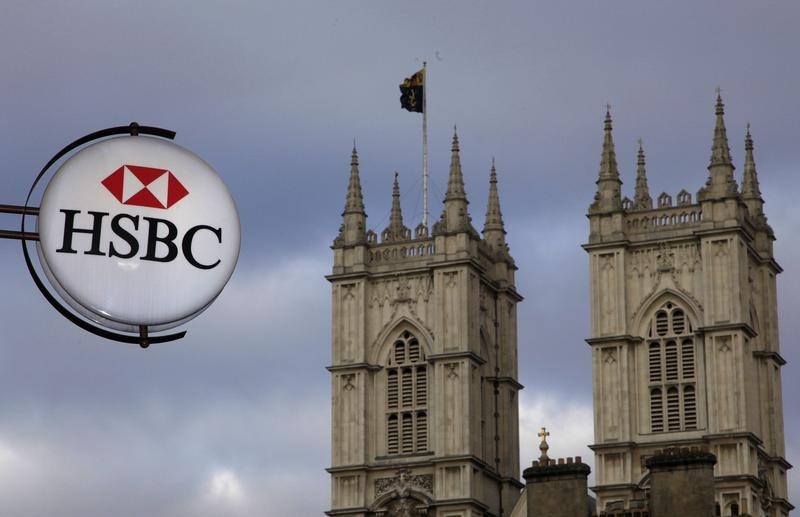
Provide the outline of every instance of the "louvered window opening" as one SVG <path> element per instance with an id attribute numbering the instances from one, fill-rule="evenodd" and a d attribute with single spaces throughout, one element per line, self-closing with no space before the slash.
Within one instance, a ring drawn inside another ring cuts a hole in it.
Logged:
<path id="1" fill-rule="evenodd" d="M 676 387 L 672 387 L 667 390 L 667 431 L 679 431 L 681 427 L 680 424 L 680 401 L 679 392 Z"/>
<path id="2" fill-rule="evenodd" d="M 649 345 L 649 366 L 650 382 L 662 382 L 661 363 L 661 346 L 659 342 L 651 342 Z"/>
<path id="3" fill-rule="evenodd" d="M 416 453 L 427 451 L 428 443 L 427 394 L 427 363 L 418 341 L 410 332 L 404 332 L 394 343 L 386 369 L 387 389 L 386 393 L 387 453 L 391 455 Z"/>
<path id="4" fill-rule="evenodd" d="M 663 405 L 662 390 L 659 388 L 652 388 L 650 394 L 651 426 L 652 432 L 661 432 L 664 430 L 663 425 Z"/>
<path id="5" fill-rule="evenodd" d="M 697 429 L 698 419 L 696 388 L 696 352 L 692 327 L 683 310 L 672 303 L 667 303 L 656 312 L 651 323 L 646 342 L 647 350 L 648 385 L 650 420 L 650 431 L 654 433 L 661 432 L 670 432 Z"/>
<path id="6" fill-rule="evenodd" d="M 693 385 L 688 385 L 684 387 L 684 425 L 686 430 L 693 430 L 697 428 L 697 409 L 696 404 L 695 389 Z"/>

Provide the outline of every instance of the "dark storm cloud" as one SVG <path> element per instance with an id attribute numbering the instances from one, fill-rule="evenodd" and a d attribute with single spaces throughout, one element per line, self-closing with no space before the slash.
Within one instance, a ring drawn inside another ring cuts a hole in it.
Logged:
<path id="1" fill-rule="evenodd" d="M 399 170 L 407 225 L 419 222 L 420 118 L 399 108 L 399 82 L 428 60 L 433 217 L 437 217 L 445 188 L 453 124 L 458 124 L 470 209 L 475 226 L 482 227 L 491 158 L 496 157 L 509 242 L 519 267 L 518 288 L 528 298 L 520 307 L 520 381 L 527 386 L 523 400 L 523 436 L 533 440 L 530 426 L 549 425 L 559 455 L 589 454 L 572 448 L 588 440 L 579 416 L 560 420 L 555 408 L 570 406 L 570 415 L 585 415 L 591 404 L 586 258 L 579 245 L 587 239 L 586 209 L 595 189 L 606 101 L 611 103 L 624 192 L 632 193 L 637 138 L 644 138 L 652 194 L 698 189 L 705 180 L 713 127 L 714 87 L 722 86 L 733 158 L 741 173 L 745 122 L 751 121 L 766 210 L 777 235 L 776 256 L 786 269 L 779 284 L 787 439 L 789 461 L 798 462 L 800 415 L 794 395 L 800 388 L 800 354 L 792 337 L 799 334 L 800 258 L 796 139 L 800 131 L 800 71 L 793 64 L 800 39 L 795 27 L 800 10 L 795 4 L 738 2 L 515 2 L 499 3 L 452 1 L 414 3 L 336 2 L 4 2 L 0 10 L 0 139 L 3 150 L 0 203 L 21 203 L 35 171 L 65 143 L 93 130 L 134 120 L 178 130 L 177 142 L 198 152 L 221 173 L 238 203 L 244 231 L 240 268 L 219 300 L 190 326 L 186 340 L 146 351 L 96 340 L 54 315 L 27 279 L 16 243 L 5 242 L 0 250 L 4 293 L 0 305 L 0 513 L 16 515 L 251 515 L 271 509 L 282 515 L 315 515 L 328 505 L 329 378 L 323 367 L 330 361 L 329 245 L 339 226 L 353 137 L 357 139 L 369 224 L 380 231 L 388 212 L 393 171 Z M 800 485 L 790 473 L 791 500 L 800 500 Z M 298 485 L 312 496 L 297 499 Z"/>

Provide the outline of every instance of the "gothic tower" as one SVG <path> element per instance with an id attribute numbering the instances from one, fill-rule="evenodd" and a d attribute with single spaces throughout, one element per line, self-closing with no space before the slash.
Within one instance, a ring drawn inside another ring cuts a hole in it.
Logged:
<path id="1" fill-rule="evenodd" d="M 327 277 L 332 285 L 332 427 L 331 516 L 434 516 L 441 517 L 508 516 L 519 495 L 518 407 L 516 305 L 522 299 L 514 287 L 515 266 L 507 248 L 494 166 L 491 170 L 489 200 L 482 238 L 472 226 L 460 163 L 458 138 L 454 135 L 448 185 L 442 217 L 434 224 L 432 234 L 421 224 L 413 232 L 403 223 L 398 180 L 395 174 L 389 223 L 379 236 L 367 227 L 355 148 L 352 154 L 351 169 L 342 226 L 333 244 L 334 258 L 333 273 Z"/>
<path id="2" fill-rule="evenodd" d="M 655 207 L 648 191 L 644 153 L 640 144 L 634 199 L 621 199 L 621 183 L 614 150 L 610 113 L 606 114 L 605 131 L 597 193 L 589 211 L 590 228 L 589 243 L 584 246 L 590 258 L 591 306 L 591 339 L 593 379 L 597 509 L 611 515 L 616 510 L 646 508 L 649 483 L 645 462 L 658 449 L 673 446 L 700 446 L 717 455 L 714 478 L 717 515 L 786 516 L 793 507 L 787 500 L 786 462 L 784 448 L 780 369 L 785 363 L 779 352 L 776 277 L 782 271 L 773 255 L 774 234 L 764 214 L 749 128 L 746 133 L 744 175 L 740 188 L 736 181 L 725 129 L 723 103 L 718 95 L 711 159 L 707 180 L 694 201 L 686 189 L 677 194 L 676 204 L 666 192 L 658 195 Z"/>

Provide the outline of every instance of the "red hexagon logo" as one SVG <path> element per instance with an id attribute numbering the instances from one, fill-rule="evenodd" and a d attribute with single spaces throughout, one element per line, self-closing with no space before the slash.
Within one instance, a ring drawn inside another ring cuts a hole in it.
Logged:
<path id="1" fill-rule="evenodd" d="M 129 205 L 165 209 L 169 208 L 190 193 L 169 170 L 142 166 L 125 164 L 120 167 L 101 182 L 115 198 L 123 204 Z"/>

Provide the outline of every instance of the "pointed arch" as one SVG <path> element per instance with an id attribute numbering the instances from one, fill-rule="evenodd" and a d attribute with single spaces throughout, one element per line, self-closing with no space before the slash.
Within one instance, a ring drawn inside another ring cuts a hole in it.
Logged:
<path id="1" fill-rule="evenodd" d="M 430 369 L 427 360 L 430 350 L 425 334 L 417 323 L 408 318 L 404 317 L 387 327 L 387 331 L 382 333 L 373 350 L 373 364 L 379 365 L 379 370 L 376 374 L 375 420 L 374 424 L 379 436 L 378 445 L 379 455 L 419 454 L 428 451 L 430 442 L 429 437 L 429 388 L 431 384 Z"/>
<path id="2" fill-rule="evenodd" d="M 432 337 L 423 323 L 415 320 L 406 316 L 402 316 L 387 324 L 374 341 L 368 359 L 371 364 L 382 365 L 386 364 L 386 360 L 396 337 L 406 331 L 411 332 L 419 341 L 422 350 L 426 356 L 430 354 L 432 349 Z"/>
<path id="3" fill-rule="evenodd" d="M 697 328 L 700 324 L 702 316 L 702 309 L 693 299 L 682 292 L 672 288 L 666 288 L 653 293 L 649 296 L 641 303 L 639 308 L 634 317 L 631 328 L 635 331 L 637 335 L 643 336 L 647 334 L 646 327 L 658 308 L 666 303 L 671 301 L 677 305 L 684 308 L 692 328 Z"/>
<path id="4" fill-rule="evenodd" d="M 640 378 L 641 402 L 646 409 L 646 419 L 641 423 L 650 433 L 665 433 L 694 430 L 701 428 L 699 404 L 703 402 L 697 391 L 702 389 L 702 351 L 695 331 L 700 320 L 697 307 L 687 295 L 674 289 L 667 288 L 650 297 L 633 323 L 632 330 L 643 339 L 641 346 L 637 347 L 638 363 L 645 373 Z"/>

